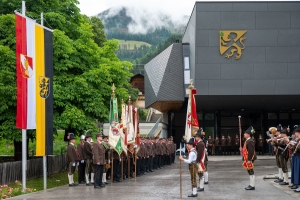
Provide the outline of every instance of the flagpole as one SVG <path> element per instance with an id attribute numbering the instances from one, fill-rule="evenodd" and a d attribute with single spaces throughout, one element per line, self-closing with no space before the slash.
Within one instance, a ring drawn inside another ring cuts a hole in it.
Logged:
<path id="1" fill-rule="evenodd" d="M 111 150 L 112 154 L 110 155 L 112 155 L 112 159 L 111 172 L 111 186 L 114 180 L 114 150 Z"/>
<path id="2" fill-rule="evenodd" d="M 22 129 L 22 192 L 24 192 L 26 187 L 26 176 L 27 160 L 27 131 L 26 129 Z M 22 14 L 25 18 L 26 14 L 26 8 L 25 1 L 23 0 L 22 3 Z"/>
<path id="3" fill-rule="evenodd" d="M 180 160 L 180 199 L 182 199 L 182 160 Z M 181 142 L 180 145 L 180 156 L 182 156 L 181 153 Z"/>
<path id="4" fill-rule="evenodd" d="M 43 158 L 43 176 L 44 190 L 48 189 L 47 188 L 47 168 L 46 155 L 44 155 Z M 44 25 L 43 22 L 44 20 L 43 13 L 41 13 L 41 23 L 42 27 Z M 45 136 L 45 140 L 47 140 L 46 138 Z M 46 144 L 48 143 L 46 142 L 45 142 Z M 46 152 L 47 154 L 47 149 Z"/>
<path id="5" fill-rule="evenodd" d="M 127 176 L 129 177 L 127 177 L 129 180 L 130 174 L 130 158 L 129 153 L 131 153 L 127 151 L 127 156 L 128 168 L 128 172 Z"/>
<path id="6" fill-rule="evenodd" d="M 123 183 L 124 168 L 123 170 L 124 165 L 123 167 L 123 151 L 119 156 L 121 159 L 121 180 Z M 121 154 L 122 156 L 120 156 Z"/>
<path id="7" fill-rule="evenodd" d="M 238 116 L 239 120 L 239 127 L 240 141 L 240 149 L 242 145 L 241 144 L 241 139 L 242 141 L 241 134 L 241 116 Z M 240 152 L 241 154 L 241 151 Z"/>

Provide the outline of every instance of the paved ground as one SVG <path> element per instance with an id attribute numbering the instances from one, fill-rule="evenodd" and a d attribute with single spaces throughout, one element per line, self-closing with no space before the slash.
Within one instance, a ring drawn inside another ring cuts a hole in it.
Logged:
<path id="1" fill-rule="evenodd" d="M 300 195 L 292 191 L 286 186 L 279 186 L 274 184 L 272 179 L 262 180 L 266 174 L 273 174 L 277 172 L 275 164 L 275 157 L 269 157 L 267 156 L 259 157 L 255 164 L 256 184 L 256 191 L 245 191 L 245 187 L 249 185 L 249 178 L 247 172 L 241 167 L 241 156 L 214 156 L 209 158 L 209 185 L 205 185 L 205 191 L 198 194 L 198 198 L 188 198 L 187 195 L 191 192 L 190 179 L 187 168 L 187 165 L 183 163 L 183 190 L 182 195 L 183 199 L 230 200 L 239 200 L 243 199 L 250 200 L 255 200 L 259 199 L 268 200 L 285 200 L 300 199 Z M 47 200 L 51 199 L 62 200 L 96 199 L 119 200 L 139 200 L 180 199 L 179 184 L 179 161 L 175 165 L 169 166 L 162 169 L 133 180 L 127 180 L 123 182 L 109 185 L 105 188 L 96 190 L 92 187 L 82 185 L 70 188 L 68 186 L 64 186 L 44 191 L 12 198 L 19 200 Z"/>

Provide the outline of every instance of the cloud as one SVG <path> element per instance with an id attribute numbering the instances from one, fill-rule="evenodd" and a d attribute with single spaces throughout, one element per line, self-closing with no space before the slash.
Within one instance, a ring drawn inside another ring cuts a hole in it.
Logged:
<path id="1" fill-rule="evenodd" d="M 111 8 L 108 16 L 115 16 L 124 6 L 128 9 L 126 14 L 133 19 L 133 22 L 128 25 L 129 32 L 134 33 L 146 33 L 150 30 L 154 30 L 155 28 L 159 28 L 168 26 L 173 25 L 179 26 L 186 25 L 188 20 L 187 16 L 191 14 L 195 1 L 193 0 L 143 0 L 145 1 L 137 0 L 112 0 L 108 1 L 86 0 L 80 0 L 80 4 L 79 6 L 83 14 L 90 16 L 95 15 L 109 8 Z M 165 20 L 167 15 L 171 21 Z M 98 11 L 95 10 L 98 9 Z"/>

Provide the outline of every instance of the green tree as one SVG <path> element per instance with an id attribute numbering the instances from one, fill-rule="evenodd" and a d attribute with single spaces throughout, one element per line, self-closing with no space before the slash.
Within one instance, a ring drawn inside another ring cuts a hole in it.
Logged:
<path id="1" fill-rule="evenodd" d="M 127 99 L 129 94 L 136 100 L 137 95 L 137 91 L 130 86 L 129 78 L 133 75 L 129 72 L 133 65 L 128 62 L 121 62 L 117 57 L 115 53 L 118 49 L 118 41 L 114 40 L 106 40 L 101 20 L 90 18 L 81 14 L 77 6 L 78 1 L 74 0 L 26 0 L 27 15 L 35 19 L 39 18 L 40 12 L 44 12 L 45 21 L 44 25 L 54 29 L 54 76 L 53 80 L 54 104 L 54 125 L 55 129 L 75 129 L 78 134 L 82 134 L 82 130 L 91 129 L 97 132 L 96 121 L 105 122 L 108 120 L 109 103 L 111 92 L 111 86 L 114 82 L 117 88 L 116 94 L 119 99 Z M 19 141 L 21 141 L 21 131 L 15 128 L 16 99 L 15 50 L 15 18 L 12 11 L 21 7 L 21 1 L 14 0 L 10 1 L 6 0 L 0 0 L 0 37 L 0 99 L 2 103 L 0 106 L 0 136 L 16 141 L 15 144 L 15 154 L 18 154 Z M 34 139 L 34 131 L 28 131 L 28 136 Z"/>

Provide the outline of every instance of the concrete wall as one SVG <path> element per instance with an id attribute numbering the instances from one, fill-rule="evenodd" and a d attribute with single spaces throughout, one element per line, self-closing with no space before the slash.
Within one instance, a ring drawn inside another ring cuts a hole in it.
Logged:
<path id="1" fill-rule="evenodd" d="M 139 126 L 140 130 L 140 134 L 143 135 L 149 134 L 148 133 L 155 124 L 156 123 L 140 123 Z M 166 124 L 161 123 L 157 126 L 160 128 L 161 128 L 161 132 L 159 136 L 160 137 L 168 137 L 167 126 Z M 109 128 L 110 124 L 109 123 L 105 123 L 103 126 L 103 134 L 107 136 L 109 135 Z"/>
<path id="2" fill-rule="evenodd" d="M 191 47 L 191 55 L 193 51 L 196 55 L 194 64 L 191 62 L 191 67 L 194 67 L 195 75 L 195 85 L 197 89 L 197 93 L 201 95 L 260 95 L 264 94 L 275 95 L 281 95 L 288 94 L 299 95 L 300 77 L 300 2 L 197 2 L 187 29 L 182 42 L 189 42 Z M 244 43 L 246 47 L 243 51 L 240 59 L 236 60 L 234 56 L 228 59 L 219 53 L 219 30 L 247 30 Z M 191 35 L 196 32 L 195 42 Z M 196 14 L 196 26 L 193 18 Z"/>

